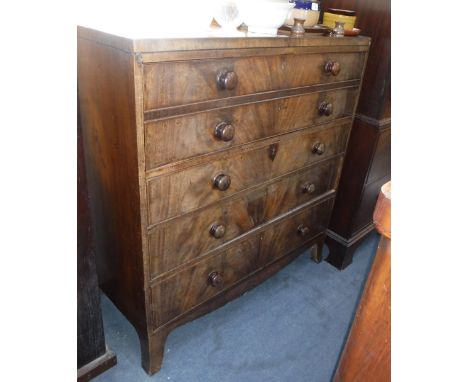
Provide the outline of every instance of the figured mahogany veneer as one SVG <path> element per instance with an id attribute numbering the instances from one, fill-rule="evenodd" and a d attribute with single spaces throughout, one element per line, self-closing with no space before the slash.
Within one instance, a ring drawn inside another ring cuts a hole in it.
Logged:
<path id="1" fill-rule="evenodd" d="M 308 248 L 314 261 L 319 261 L 350 132 L 369 45 L 369 38 L 335 39 L 319 36 L 296 38 L 266 38 L 134 39 L 107 34 L 80 27 L 78 43 L 78 83 L 95 232 L 100 286 L 135 327 L 140 339 L 143 368 L 152 375 L 161 367 L 166 337 L 172 329 L 224 304 L 271 276 Z"/>
<path id="2" fill-rule="evenodd" d="M 184 313 L 206 300 L 241 280 L 253 272 L 280 257 L 285 253 L 295 249 L 325 230 L 327 225 L 332 205 L 332 199 L 330 198 L 320 203 L 292 216 L 288 219 L 267 226 L 263 232 L 258 230 L 228 249 L 205 258 L 194 265 L 174 274 L 155 284 L 152 288 L 152 296 L 154 307 L 154 324 L 156 328 Z M 214 272 L 223 280 L 214 285 L 210 277 Z M 301 229 L 306 229 L 307 233 L 302 233 Z"/>
<path id="3" fill-rule="evenodd" d="M 286 174 L 318 161 L 344 152 L 349 133 L 349 123 L 344 125 L 338 125 L 316 132 L 307 130 L 285 136 L 275 142 L 276 150 L 274 160 L 268 155 L 271 144 L 235 153 L 227 152 L 215 159 L 211 158 L 208 163 L 171 174 L 152 178 L 148 182 L 147 186 L 148 194 L 148 213 L 150 226 L 174 216 L 186 213 L 266 181 Z M 225 181 L 227 175 L 231 180 Z"/>
<path id="4" fill-rule="evenodd" d="M 307 94 L 257 103 L 253 103 L 235 107 L 230 107 L 154 121 L 148 121 L 145 125 L 145 141 L 146 169 L 150 170 L 171 162 L 233 147 L 261 139 L 275 136 L 314 125 L 328 122 L 337 119 L 352 116 L 357 99 L 358 91 L 357 86 L 348 88 Z M 220 125 L 225 127 L 227 123 L 231 126 L 232 139 L 221 139 L 216 134 L 216 130 Z M 327 115 L 321 113 L 320 108 L 323 103 L 331 105 L 332 111 Z"/>
<path id="5" fill-rule="evenodd" d="M 228 200 L 221 204 L 216 204 L 190 214 L 186 214 L 159 225 L 149 231 L 149 248 L 151 276 L 155 277 L 176 267 L 200 256 L 230 241 L 254 228 L 326 193 L 335 189 L 339 174 L 341 157 L 337 157 L 282 178 L 272 183 L 263 184 L 250 192 L 245 192 Z M 223 225 L 224 233 L 219 239 L 210 232 L 213 225 Z"/>
<path id="6" fill-rule="evenodd" d="M 322 54 L 262 56 L 224 59 L 217 59 L 205 61 L 199 60 L 180 62 L 166 62 L 145 65 L 144 71 L 145 87 L 144 106 L 146 110 L 191 103 L 215 99 L 305 86 L 317 83 L 325 83 L 359 79 L 366 56 L 365 51 L 356 53 L 330 53 Z M 228 87 L 219 85 L 219 77 L 227 72 L 233 73 L 236 77 L 235 81 L 231 81 Z M 326 70 L 331 62 L 340 63 L 341 70 Z"/>

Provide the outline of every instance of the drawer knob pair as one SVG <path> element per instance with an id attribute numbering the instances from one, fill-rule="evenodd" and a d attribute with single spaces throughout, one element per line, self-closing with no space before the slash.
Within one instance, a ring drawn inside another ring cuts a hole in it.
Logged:
<path id="1" fill-rule="evenodd" d="M 333 112 L 333 104 L 331 103 L 325 102 L 321 102 L 319 106 L 319 113 L 322 117 L 323 115 L 327 116 L 330 116 Z"/>
<path id="2" fill-rule="evenodd" d="M 208 283 L 212 286 L 216 288 L 219 288 L 223 286 L 223 279 L 222 275 L 218 272 L 216 271 L 214 271 L 210 273 L 208 277 Z"/>
<path id="3" fill-rule="evenodd" d="M 303 237 L 306 237 L 310 232 L 310 228 L 303 224 L 300 224 L 297 229 L 298 234 Z"/>
<path id="4" fill-rule="evenodd" d="M 228 189 L 231 183 L 231 179 L 229 175 L 224 175 L 226 174 L 221 173 L 214 178 L 213 182 L 213 186 L 219 190 L 222 191 L 224 191 Z"/>
<path id="5" fill-rule="evenodd" d="M 210 231 L 209 231 L 212 236 L 217 239 L 222 238 L 225 234 L 226 228 L 224 225 L 215 223 L 211 226 Z"/>
<path id="6" fill-rule="evenodd" d="M 331 74 L 334 76 L 338 75 L 340 71 L 340 66 L 339 62 L 329 60 L 331 61 L 325 61 L 324 69 L 325 73 L 330 74 Z"/>
<path id="7" fill-rule="evenodd" d="M 303 192 L 305 193 L 312 194 L 314 193 L 316 188 L 314 184 L 312 183 L 305 183 L 302 187 Z"/>
<path id="8" fill-rule="evenodd" d="M 324 154 L 325 150 L 325 144 L 320 142 L 315 142 L 313 146 L 312 151 L 313 154 L 321 155 Z"/>
<path id="9" fill-rule="evenodd" d="M 214 134 L 217 139 L 224 141 L 231 141 L 234 137 L 235 131 L 234 127 L 231 123 L 227 122 L 220 122 L 215 128 Z"/>
<path id="10" fill-rule="evenodd" d="M 232 90 L 237 86 L 238 80 L 237 74 L 234 71 L 224 70 L 217 75 L 217 84 L 219 89 L 222 90 Z"/>

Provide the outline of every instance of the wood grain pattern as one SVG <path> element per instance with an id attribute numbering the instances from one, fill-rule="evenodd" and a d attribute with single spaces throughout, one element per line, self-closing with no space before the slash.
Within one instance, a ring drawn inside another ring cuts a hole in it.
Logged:
<path id="1" fill-rule="evenodd" d="M 342 126 L 338 125 L 321 131 L 306 131 L 302 134 L 294 137 L 285 136 L 278 140 L 278 153 L 272 162 L 268 154 L 269 145 L 214 161 L 201 166 L 194 167 L 171 175 L 163 176 L 148 180 L 148 206 L 149 226 L 153 225 L 171 217 L 183 214 L 220 200 L 235 193 L 316 162 L 343 152 L 346 146 L 349 132 L 349 125 Z M 213 188 L 213 179 L 220 173 L 229 175 L 232 179 L 230 187 L 225 191 L 220 191 Z M 313 154 L 312 149 L 316 142 L 322 142 L 326 147 L 324 155 Z"/>
<path id="2" fill-rule="evenodd" d="M 185 269 L 174 276 L 159 283 L 152 287 L 151 291 L 154 309 L 154 322 L 155 328 L 163 324 L 215 295 L 225 288 L 235 283 L 255 270 L 259 251 L 259 236 L 250 236 L 237 245 L 218 255 L 211 257 L 200 262 L 195 266 Z M 208 279 L 210 273 L 217 271 L 222 275 L 223 280 L 223 284 L 222 288 L 216 288 L 209 284 Z"/>
<path id="3" fill-rule="evenodd" d="M 216 151 L 303 128 L 313 125 L 352 115 L 357 100 L 358 88 L 349 88 L 315 93 L 266 102 L 256 103 L 205 112 L 147 123 L 145 127 L 145 143 L 146 163 L 147 171 L 167 163 L 207 153 Z M 214 136 L 215 127 L 221 122 L 229 122 L 235 129 L 234 138 L 230 141 L 222 141 Z M 329 116 L 319 115 L 319 106 L 323 101 L 333 104 L 333 113 Z"/>
<path id="4" fill-rule="evenodd" d="M 77 204 L 77 357 L 78 381 L 87 381 L 116 364 L 116 354 L 106 348 L 101 310 L 100 305 L 100 300 L 94 250 L 93 245 L 91 219 L 87 182 L 86 177 L 84 153 L 82 138 L 82 130 L 80 120 L 80 108 L 78 103 L 78 144 L 77 151 L 78 155 Z"/>
<path id="5" fill-rule="evenodd" d="M 289 251 L 298 247 L 325 230 L 326 230 L 331 212 L 334 199 L 329 199 L 317 205 L 304 211 L 281 223 L 273 225 L 271 228 L 266 230 L 262 238 L 262 244 L 260 252 L 260 264 L 266 264 L 282 256 Z M 304 236 L 297 231 L 301 225 L 307 227 L 307 232 Z"/>
<path id="6" fill-rule="evenodd" d="M 260 268 L 246 277 L 239 282 L 226 289 L 203 303 L 183 313 L 175 319 L 154 330 L 149 336 L 141 336 L 140 341 L 143 367 L 150 375 L 156 372 L 161 368 L 164 352 L 165 342 L 170 332 L 175 328 L 198 317 L 222 306 L 228 302 L 240 296 L 275 274 L 306 250 L 311 250 L 311 252 L 321 251 L 324 236 L 319 236 L 310 240 L 300 247 L 286 254 L 266 267 Z"/>
<path id="7" fill-rule="evenodd" d="M 251 234 L 226 250 L 212 256 L 203 259 L 193 266 L 185 268 L 171 277 L 166 278 L 152 287 L 152 295 L 154 310 L 154 328 L 158 327 L 214 296 L 253 272 L 306 243 L 323 231 L 327 224 L 334 198 L 329 198 L 323 202 L 314 205 L 279 222 L 269 225 L 264 232 Z M 221 286 L 217 288 L 210 285 L 208 277 L 213 272 L 218 272 L 221 276 L 223 281 Z M 307 235 L 301 236 L 297 231 L 299 224 L 305 224 L 311 229 Z"/>
<path id="8" fill-rule="evenodd" d="M 144 64 L 145 88 L 145 110 L 209 100 L 282 89 L 299 87 L 319 83 L 325 83 L 356 79 L 360 78 L 366 55 L 365 53 L 330 53 L 326 54 L 294 55 L 255 57 L 201 61 L 194 61 L 148 64 Z M 219 90 L 217 83 L 217 75 L 224 70 L 237 72 L 238 84 L 233 90 Z M 327 60 L 340 61 L 341 70 L 337 77 L 324 72 L 324 65 Z"/>
<path id="9" fill-rule="evenodd" d="M 251 35 L 247 38 L 242 37 L 236 38 L 217 37 L 212 35 L 210 39 L 157 39 L 135 40 L 133 51 L 142 52 L 143 57 L 147 55 L 151 57 L 153 52 L 162 52 L 201 51 L 206 50 L 210 52 L 218 50 L 229 50 L 233 49 L 241 51 L 248 50 L 252 51 L 268 48 L 276 48 L 279 54 L 282 54 L 282 50 L 289 50 L 293 54 L 297 54 L 312 47 L 316 47 L 325 51 L 330 50 L 339 51 L 356 50 L 357 47 L 368 48 L 370 42 L 369 38 L 363 36 L 350 40 L 346 38 L 339 41 L 334 41 L 328 38 L 324 38 L 320 36 L 309 36 L 299 39 L 260 37 L 258 38 Z"/>
<path id="10" fill-rule="evenodd" d="M 334 234 L 327 239 L 330 249 L 330 257 L 328 261 L 340 269 L 343 269 L 352 262 L 352 253 L 363 232 L 371 233 L 368 228 L 372 223 L 372 209 L 377 197 L 379 182 L 381 186 L 390 176 L 390 144 L 391 80 L 391 0 L 321 0 L 323 10 L 330 7 L 356 10 L 356 27 L 360 28 L 363 34 L 372 38 L 367 65 L 363 78 L 361 92 L 355 120 L 352 130 L 336 202 L 330 228 Z M 340 236 L 342 240 L 336 241 L 332 238 Z M 349 243 L 343 246 L 343 242 Z"/>
<path id="11" fill-rule="evenodd" d="M 144 275 L 141 234 L 141 227 L 136 122 L 135 95 L 133 73 L 133 58 L 126 53 L 86 40 L 78 39 L 78 72 L 79 96 L 88 179 L 98 274 L 100 283 L 122 312 L 141 330 L 145 330 L 146 324 L 144 284 Z"/>
<path id="12" fill-rule="evenodd" d="M 312 246 L 311 257 L 320 261 L 326 223 L 332 204 L 353 117 L 354 107 L 369 44 L 367 37 L 336 39 L 315 36 L 299 39 L 273 38 L 135 39 L 79 28 L 78 74 L 87 158 L 91 164 L 88 177 L 92 186 L 93 218 L 96 222 L 98 265 L 103 289 L 136 328 L 140 341 L 143 367 L 151 374 L 161 367 L 165 340 L 171 329 L 234 298 L 276 272 L 304 249 Z M 339 60 L 343 70 L 335 76 L 323 74 L 324 60 Z M 221 141 L 213 141 L 213 129 L 225 117 L 235 127 L 217 134 Z M 233 90 L 219 90 L 217 75 L 220 70 L 234 70 L 236 75 L 226 76 L 225 87 Z M 319 116 L 317 110 L 321 102 L 333 102 L 333 114 Z"/>
<path id="13" fill-rule="evenodd" d="M 382 129 L 379 135 L 377 140 L 372 163 L 367 174 L 366 185 L 376 181 L 384 176 L 388 176 L 391 172 L 391 129 Z"/>
<path id="14" fill-rule="evenodd" d="M 334 377 L 333 382 L 368 381 L 379 381 L 386 382 L 391 380 L 391 355 L 390 351 L 391 313 L 391 227 L 390 223 L 391 207 L 391 199 L 388 194 L 391 185 L 386 182 L 379 195 L 379 199 L 375 208 L 374 219 L 378 232 L 382 235 L 372 267 L 347 340 L 339 361 Z"/>
<path id="15" fill-rule="evenodd" d="M 233 97 L 209 100 L 188 104 L 149 110 L 144 112 L 144 118 L 147 122 L 197 113 L 209 110 L 214 110 L 254 103 L 265 101 L 278 100 L 318 92 L 323 92 L 339 88 L 343 89 L 353 87 L 359 87 L 360 79 L 355 79 L 330 83 L 315 84 L 296 88 L 276 90 Z"/>
<path id="16" fill-rule="evenodd" d="M 339 175 L 342 158 L 338 157 L 313 166 L 265 186 L 260 187 L 239 197 L 231 198 L 224 203 L 205 208 L 200 211 L 173 219 L 166 223 L 157 225 L 149 234 L 149 248 L 151 276 L 155 277 L 187 262 L 202 256 L 207 252 L 214 249 L 247 232 L 258 225 L 265 223 L 301 205 L 306 203 L 335 188 Z M 226 228 L 226 232 L 222 238 L 217 239 L 210 234 L 210 227 L 214 224 L 223 224 Z M 303 186 L 307 184 L 313 184 L 315 190 L 311 193 L 305 192 Z"/>
<path id="17" fill-rule="evenodd" d="M 369 49 L 366 45 L 336 45 L 324 46 L 313 45 L 301 47 L 285 47 L 274 49 L 264 47 L 240 49 L 215 49 L 196 51 L 191 50 L 181 51 L 170 51 L 146 52 L 138 53 L 142 63 L 168 62 L 175 61 L 216 59 L 221 58 L 232 58 L 245 57 L 264 56 L 304 54 L 319 53 L 342 53 L 365 52 Z M 307 35 L 306 40 L 309 39 Z"/>
<path id="18" fill-rule="evenodd" d="M 322 5 L 323 9 L 331 7 L 345 9 L 351 9 L 356 11 L 356 27 L 361 29 L 363 34 L 372 38 L 372 43 L 369 52 L 368 64 L 366 67 L 357 113 L 362 114 L 377 119 L 390 118 L 391 43 L 391 0 L 322 0 Z"/>
<path id="19" fill-rule="evenodd" d="M 206 35 L 195 38 L 191 36 L 187 38 L 139 38 L 138 31 L 132 31 L 130 26 L 126 25 L 122 30 L 115 29 L 112 33 L 107 33 L 87 27 L 78 26 L 78 36 L 83 39 L 92 40 L 104 45 L 110 46 L 129 53 L 138 52 L 144 54 L 159 52 L 177 52 L 175 53 L 190 51 L 234 50 L 268 48 L 276 48 L 279 52 L 281 49 L 294 47 L 298 49 L 305 49 L 309 47 L 317 47 L 322 49 L 333 48 L 348 48 L 352 49 L 360 46 L 367 48 L 370 42 L 369 38 L 362 36 L 350 39 L 346 38 L 336 40 L 315 35 L 309 35 L 299 39 L 263 37 L 257 37 L 247 33 L 239 35 L 241 37 L 227 37 L 219 34 L 219 30 L 213 29 L 207 31 Z"/>

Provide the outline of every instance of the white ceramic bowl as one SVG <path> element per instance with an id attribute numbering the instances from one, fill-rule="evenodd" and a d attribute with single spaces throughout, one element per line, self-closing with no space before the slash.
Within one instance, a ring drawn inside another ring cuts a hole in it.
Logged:
<path id="1" fill-rule="evenodd" d="M 288 15 L 290 10 L 294 7 L 294 3 L 289 3 L 288 0 L 239 0 L 238 3 L 239 12 L 243 21 L 248 27 L 248 32 L 276 35 L 279 27 L 283 25 Z"/>

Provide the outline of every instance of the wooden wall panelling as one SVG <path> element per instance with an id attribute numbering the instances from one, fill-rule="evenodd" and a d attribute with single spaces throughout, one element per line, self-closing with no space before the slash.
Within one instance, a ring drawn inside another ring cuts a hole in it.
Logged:
<path id="1" fill-rule="evenodd" d="M 332 8 L 351 9 L 356 11 L 356 26 L 362 30 L 362 34 L 372 38 L 367 64 L 361 89 L 360 97 L 344 163 L 336 201 L 326 241 L 330 249 L 327 261 L 342 270 L 351 264 L 355 248 L 373 229 L 372 217 L 372 207 L 377 199 L 379 186 L 390 178 L 390 128 L 391 94 L 390 86 L 391 28 L 390 0 L 322 0 L 322 9 Z"/>

